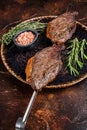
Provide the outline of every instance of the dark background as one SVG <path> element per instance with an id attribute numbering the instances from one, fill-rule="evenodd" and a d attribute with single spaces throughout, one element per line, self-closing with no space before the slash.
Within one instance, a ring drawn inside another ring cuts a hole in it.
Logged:
<path id="1" fill-rule="evenodd" d="M 6 25 L 12 22 L 17 21 L 22 19 L 23 20 L 27 19 L 32 16 L 32 17 L 36 16 L 45 15 L 57 15 L 61 13 L 66 11 L 67 10 L 74 10 L 79 11 L 79 16 L 78 16 L 79 18 L 86 17 L 87 0 L 61 0 L 63 1 L 59 0 L 34 0 L 36 1 L 32 0 L 2 0 L 4 1 L 0 1 L 0 28 L 2 28 Z"/>
<path id="2" fill-rule="evenodd" d="M 65 89 L 57 89 L 53 90 L 45 89 L 39 94 L 36 100 L 27 123 L 26 130 L 87 130 L 87 79 L 85 79 L 85 80 L 76 85 L 73 86 Z M 0 33 L 2 36 L 2 29 L 6 26 L 16 21 L 22 21 L 30 18 L 33 17 L 44 15 L 58 15 L 68 10 L 71 11 L 78 11 L 79 13 L 77 20 L 86 25 L 87 25 L 87 1 L 85 0 L 33 0 L 2 0 L 4 1 L 0 1 Z M 27 85 L 22 83 L 8 73 L 0 58 L 0 130 L 14 130 L 16 121 L 19 116 L 23 116 L 24 113 L 28 104 L 28 102 L 31 96 L 33 91 L 30 86 Z"/>

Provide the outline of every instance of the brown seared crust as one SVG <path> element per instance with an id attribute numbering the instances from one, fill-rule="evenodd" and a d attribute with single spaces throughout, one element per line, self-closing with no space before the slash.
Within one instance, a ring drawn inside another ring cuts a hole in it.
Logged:
<path id="1" fill-rule="evenodd" d="M 46 48 L 41 51 L 37 53 L 36 54 L 33 58 L 29 60 L 26 68 L 26 72 L 27 72 L 26 74 L 27 78 L 26 79 L 29 84 L 30 84 L 33 89 L 39 91 L 49 83 L 53 81 L 60 71 L 62 67 L 62 62 L 60 54 L 60 49 L 58 45 L 54 45 L 56 46 L 53 46 Z M 29 70 L 28 72 L 27 70 L 28 68 Z M 27 74 L 28 73 L 30 74 Z"/>
<path id="2" fill-rule="evenodd" d="M 51 40 L 53 43 L 62 44 L 66 42 L 67 40 L 71 38 L 76 29 L 76 24 L 75 17 L 78 13 L 77 12 L 73 12 L 73 13 L 68 12 L 66 13 L 65 13 L 59 16 L 48 23 L 46 32 L 46 36 L 50 39 L 51 39 Z"/>
<path id="3" fill-rule="evenodd" d="M 34 57 L 32 57 L 28 60 L 25 71 L 26 75 L 26 80 L 28 83 L 29 81 L 30 83 L 32 70 L 33 66 L 32 68 L 33 64 L 33 61 Z"/>

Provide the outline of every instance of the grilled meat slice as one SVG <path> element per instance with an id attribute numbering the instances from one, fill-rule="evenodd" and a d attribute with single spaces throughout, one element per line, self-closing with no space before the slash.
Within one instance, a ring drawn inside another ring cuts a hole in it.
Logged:
<path id="1" fill-rule="evenodd" d="M 68 12 L 66 13 L 65 13 L 59 16 L 50 22 L 48 24 L 47 29 L 47 33 L 46 34 L 49 39 L 52 39 L 50 40 L 54 43 L 60 44 L 64 43 L 69 39 L 71 38 L 76 29 L 76 26 L 75 15 L 79 14 L 77 12 L 73 12 L 73 13 Z"/>
<path id="2" fill-rule="evenodd" d="M 60 50 L 57 45 L 55 45 L 51 47 L 48 47 L 37 53 L 36 54 L 33 58 L 29 59 L 28 63 L 26 67 L 26 76 L 27 74 L 26 78 L 28 79 L 26 79 L 32 87 L 32 88 L 36 90 L 40 90 L 44 87 L 49 83 L 52 81 L 53 81 L 60 71 L 62 67 L 62 63 L 60 54 Z M 30 73 L 27 73 L 28 72 Z"/>

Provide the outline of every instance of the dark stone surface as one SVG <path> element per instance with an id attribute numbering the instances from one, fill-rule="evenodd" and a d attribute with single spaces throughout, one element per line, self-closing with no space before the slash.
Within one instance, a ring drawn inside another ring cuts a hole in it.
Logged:
<path id="1" fill-rule="evenodd" d="M 76 85 L 73 86 L 65 89 L 54 89 L 56 90 L 43 89 L 43 91 L 39 93 L 33 107 L 29 118 L 26 126 L 26 130 L 87 130 L 87 79 L 85 79 L 85 80 Z M 0 2 L 0 29 L 9 24 L 9 23 L 13 23 L 15 21 L 23 20 L 27 19 L 33 15 L 33 16 L 46 15 L 56 15 L 66 11 L 70 2 L 70 5 L 72 5 L 70 9 L 79 11 L 79 14 L 78 19 L 85 24 L 87 24 L 87 19 L 83 19 L 87 16 L 87 4 L 86 2 L 76 1 L 62 0 L 64 1 L 58 0 L 60 1 L 52 0 L 54 1 L 48 0 L 38 0 L 34 1 L 28 0 L 12 0 L 14 1 L 8 0 L 4 0 Z M 15 124 L 18 117 L 23 116 L 33 91 L 30 86 L 24 84 L 19 81 L 9 74 L 5 68 L 0 58 L 0 130 L 14 130 L 15 128 Z"/>

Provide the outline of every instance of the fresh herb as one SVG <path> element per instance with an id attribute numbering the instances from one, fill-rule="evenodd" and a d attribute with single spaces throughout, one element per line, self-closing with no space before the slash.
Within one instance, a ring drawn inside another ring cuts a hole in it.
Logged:
<path id="1" fill-rule="evenodd" d="M 40 32 L 44 32 L 45 29 L 47 25 L 47 23 L 43 23 L 39 21 L 30 21 L 32 22 L 28 21 L 27 22 L 23 22 L 10 29 L 8 33 L 6 33 L 2 36 L 1 43 L 6 43 L 4 44 L 9 45 L 11 43 L 13 36 L 17 33 L 18 33 L 23 30 L 30 29 L 35 29 Z"/>
<path id="2" fill-rule="evenodd" d="M 69 47 L 67 48 L 69 51 L 68 50 L 67 63 L 66 67 L 69 69 L 70 73 L 70 74 L 75 76 L 79 75 L 79 69 L 81 69 L 82 68 L 84 64 L 84 60 L 86 59 L 87 61 L 87 54 L 85 54 L 86 44 L 87 46 L 87 41 L 84 39 L 80 41 L 76 38 L 70 41 L 70 43 L 71 43 Z"/>

